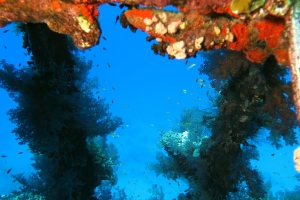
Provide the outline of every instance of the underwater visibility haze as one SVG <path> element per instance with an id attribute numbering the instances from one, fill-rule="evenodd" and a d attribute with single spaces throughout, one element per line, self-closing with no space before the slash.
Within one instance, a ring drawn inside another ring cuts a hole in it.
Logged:
<path id="1" fill-rule="evenodd" d="M 251 200 L 300 199 L 299 174 L 300 166 L 299 133 L 300 106 L 299 61 L 299 42 L 300 7 L 299 2 L 290 0 L 283 1 L 263 0 L 244 1 L 232 0 L 217 1 L 199 0 L 188 1 L 168 0 L 123 1 L 79 0 L 41 0 L 30 0 L 25 4 L 16 5 L 11 1 L 0 1 L 0 84 L 1 90 L 0 133 L 0 199 L 79 199 L 124 200 L 128 199 L 167 200 L 176 199 L 185 200 L 231 200 L 246 199 Z"/>

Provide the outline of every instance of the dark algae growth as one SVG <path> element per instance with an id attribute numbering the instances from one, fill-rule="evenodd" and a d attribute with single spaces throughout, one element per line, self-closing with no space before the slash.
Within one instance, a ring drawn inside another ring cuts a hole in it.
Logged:
<path id="1" fill-rule="evenodd" d="M 251 164 L 250 160 L 259 160 L 259 154 L 256 147 L 261 143 L 262 134 L 258 131 L 263 128 L 267 129 L 269 133 L 266 139 L 277 148 L 282 148 L 280 140 L 284 140 L 286 145 L 298 144 L 294 130 L 297 126 L 296 116 L 293 107 L 291 83 L 286 81 L 287 68 L 279 66 L 273 56 L 269 58 L 264 64 L 250 63 L 242 52 L 230 51 L 213 51 L 204 55 L 205 60 L 203 65 L 199 69 L 200 74 L 207 74 L 214 89 L 219 92 L 217 96 L 213 99 L 215 107 L 212 112 L 202 111 L 197 108 L 190 108 L 183 110 L 177 128 L 166 132 L 162 131 L 160 143 L 167 154 L 157 153 L 157 162 L 149 165 L 150 168 L 169 179 L 177 180 L 183 178 L 189 181 L 189 188 L 185 194 L 180 194 L 177 199 L 263 199 L 267 194 L 261 174 Z"/>
<path id="2" fill-rule="evenodd" d="M 91 67 L 91 63 L 85 61 L 78 56 L 74 47 L 67 36 L 53 32 L 44 24 L 24 24 L 19 27 L 23 35 L 24 42 L 23 46 L 31 57 L 28 67 L 17 68 L 1 60 L 0 81 L 1 87 L 6 89 L 18 105 L 15 109 L 11 109 L 8 113 L 12 122 L 17 126 L 13 131 L 20 144 L 27 144 L 34 156 L 33 168 L 37 171 L 26 178 L 21 174 L 12 175 L 22 185 L 20 190 L 16 191 L 12 194 L 19 195 L 26 199 L 94 199 L 94 189 L 104 181 L 108 181 L 115 185 L 117 178 L 114 171 L 118 158 L 115 147 L 106 143 L 106 135 L 114 130 L 122 124 L 121 118 L 113 116 L 108 110 L 108 106 L 103 99 L 95 99 L 87 88 L 91 87 L 93 83 L 87 79 L 88 72 Z"/>

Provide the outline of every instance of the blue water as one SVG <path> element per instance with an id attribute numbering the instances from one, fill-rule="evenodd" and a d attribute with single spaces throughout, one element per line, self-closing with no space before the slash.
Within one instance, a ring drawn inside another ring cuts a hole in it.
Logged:
<path id="1" fill-rule="evenodd" d="M 158 131 L 162 129 L 167 130 L 177 125 L 182 109 L 196 106 L 202 109 L 210 109 L 212 105 L 206 94 L 209 90 L 209 95 L 213 96 L 215 92 L 211 87 L 206 76 L 198 74 L 198 69 L 203 61 L 200 55 L 196 58 L 189 59 L 189 63 L 185 65 L 185 60 L 173 60 L 153 54 L 150 43 L 145 40 L 147 34 L 140 31 L 133 33 L 128 29 L 123 29 L 120 24 L 114 25 L 116 16 L 122 12 L 117 7 L 101 6 L 100 11 L 100 22 L 103 34 L 108 40 L 101 40 L 99 45 L 81 53 L 94 64 L 89 76 L 97 78 L 100 84 L 99 89 L 94 91 L 96 97 L 106 98 L 106 102 L 111 104 L 110 111 L 115 115 L 122 117 L 124 122 L 123 127 L 116 130 L 117 138 L 109 136 L 108 141 L 114 143 L 118 149 L 121 163 L 118 170 L 118 186 L 125 189 L 129 199 L 147 199 L 152 195 L 148 190 L 155 184 L 162 186 L 167 200 L 176 198 L 178 194 L 189 187 L 182 181 L 176 182 L 160 177 L 156 177 L 155 173 L 147 169 L 147 163 L 153 162 L 157 151 L 162 151 L 157 145 L 159 137 Z M 31 155 L 26 145 L 20 147 L 11 132 L 15 125 L 10 122 L 6 113 L 10 109 L 16 106 L 5 90 L 1 89 L 0 124 L 0 155 L 6 155 L 8 158 L 0 158 L 0 195 L 6 194 L 19 187 L 17 183 L 13 183 L 10 174 L 19 173 L 29 174 L 33 169 L 31 165 Z M 268 143 L 263 142 L 259 143 L 260 160 L 253 162 L 253 166 L 262 172 L 265 181 L 271 180 L 272 184 L 271 192 L 285 189 L 292 190 L 298 183 L 295 178 L 296 173 L 293 162 L 293 150 L 297 147 L 287 147 L 277 150 Z M 20 63 L 25 66 L 28 59 L 23 52 L 21 35 L 17 36 L 12 29 L 13 25 L 0 29 L 0 59 L 4 59 L 9 63 L 17 65 Z M 204 79 L 206 86 L 201 88 L 196 81 L 197 77 Z M 191 64 L 197 64 L 193 68 L 187 69 Z M 9 168 L 13 168 L 11 173 L 6 173 Z M 10 31 L 3 34 L 4 28 Z M 261 136 L 266 137 L 262 130 Z M 22 155 L 17 152 L 24 152 Z"/>

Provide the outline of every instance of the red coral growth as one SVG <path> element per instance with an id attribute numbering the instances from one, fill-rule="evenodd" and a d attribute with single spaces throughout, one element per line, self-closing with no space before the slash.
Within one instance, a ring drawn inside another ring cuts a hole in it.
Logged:
<path id="1" fill-rule="evenodd" d="M 53 31 L 65 34 L 68 34 L 72 36 L 76 45 L 81 48 L 88 48 L 97 44 L 101 33 L 97 19 L 98 14 L 97 8 L 99 4 L 78 4 L 68 3 L 63 1 L 57 0 L 34 0 L 18 1 L 17 6 L 15 0 L 0 0 L 0 28 L 11 22 L 23 22 L 38 23 L 45 22 Z"/>
<path id="2" fill-rule="evenodd" d="M 125 15 L 129 23 L 155 37 L 162 39 L 163 42 L 172 43 L 184 41 L 187 56 L 193 56 L 196 51 L 203 50 L 208 50 L 212 48 L 227 48 L 233 50 L 240 50 L 244 51 L 248 59 L 253 62 L 260 63 L 264 62 L 270 55 L 275 55 L 276 58 L 279 64 L 288 65 L 288 38 L 284 37 L 284 33 L 286 26 L 285 21 L 278 19 L 274 20 L 270 19 L 252 19 L 251 21 L 240 19 L 231 19 L 225 16 L 211 17 L 207 15 L 201 15 L 198 11 L 183 13 L 166 12 L 161 10 L 149 9 L 136 9 L 125 12 Z M 173 22 L 178 22 L 178 27 L 176 27 L 175 31 L 169 31 L 169 26 L 174 26 Z M 158 23 L 161 26 L 158 30 Z M 201 41 L 198 45 L 197 41 Z"/>
<path id="3" fill-rule="evenodd" d="M 289 53 L 288 49 L 275 49 L 273 53 L 273 54 L 276 58 L 277 62 L 281 64 L 290 65 L 290 62 Z"/>
<path id="4" fill-rule="evenodd" d="M 126 18 L 131 22 L 131 24 L 137 28 L 144 30 L 145 30 L 146 26 L 144 22 L 145 19 L 152 19 L 153 15 L 153 10 L 139 9 L 135 9 L 133 10 L 129 10 L 129 11 L 125 13 Z"/>
<path id="5" fill-rule="evenodd" d="M 276 19 L 276 21 L 274 20 L 266 19 L 262 19 L 262 20 L 255 22 L 253 26 L 258 29 L 259 33 L 259 35 L 258 39 L 261 40 L 266 40 L 267 43 L 270 48 L 273 48 L 281 44 L 280 39 L 281 38 L 283 38 L 283 31 L 284 31 L 286 27 L 285 25 L 285 21 L 283 20 Z"/>
<path id="6" fill-rule="evenodd" d="M 127 12 L 126 12 L 125 16 L 128 18 L 132 18 L 133 17 L 138 19 L 141 18 L 139 19 L 144 19 L 149 18 L 147 19 L 152 19 L 153 15 L 153 10 L 145 10 L 143 9 L 139 10 L 135 9 L 136 10 L 131 10 Z M 137 24 L 132 24 L 137 26 L 141 24 L 141 25 L 145 26 L 145 24 L 143 23 L 135 23 Z M 139 28 L 141 27 L 136 27 Z"/>
<path id="7" fill-rule="evenodd" d="M 258 63 L 262 63 L 261 62 L 266 60 L 267 59 L 269 55 L 264 53 L 259 49 L 254 49 L 256 50 L 246 50 L 245 53 L 248 60 Z"/>
<path id="8" fill-rule="evenodd" d="M 231 29 L 234 33 L 237 40 L 234 44 L 228 44 L 229 48 L 235 50 L 243 50 L 249 60 L 255 62 L 260 63 L 264 61 L 271 55 L 275 56 L 279 64 L 285 65 L 289 65 L 289 57 L 288 53 L 289 45 L 288 38 L 284 36 L 286 29 L 286 22 L 282 19 L 267 19 L 254 20 L 247 24 L 242 24 L 238 26 L 234 25 Z M 251 41 L 248 39 L 251 38 Z"/>
<path id="9" fill-rule="evenodd" d="M 235 36 L 237 38 L 235 42 L 228 44 L 228 47 L 233 50 L 243 50 L 249 60 L 255 62 L 260 63 L 266 60 L 269 56 L 273 54 L 276 58 L 278 62 L 283 65 L 289 65 L 289 61 L 288 48 L 289 50 L 288 38 L 284 37 L 284 32 L 286 29 L 286 22 L 282 19 L 275 19 L 277 20 L 267 19 L 254 20 L 249 23 L 236 24 L 230 28 Z M 251 38 L 251 41 L 248 40 Z"/>
<path id="10" fill-rule="evenodd" d="M 286 24 L 284 20 L 282 19 L 270 20 L 272 19 L 263 19 L 259 21 L 254 23 L 253 27 L 254 27 L 258 30 L 259 36 L 258 35 L 258 40 L 262 40 L 266 41 L 268 48 L 272 49 L 272 51 L 276 58 L 278 62 L 282 64 L 287 65 L 289 64 L 289 59 L 288 52 L 289 46 L 287 38 L 284 36 L 286 29 Z"/>
<path id="11" fill-rule="evenodd" d="M 245 49 L 247 44 L 249 43 L 249 39 L 248 34 L 249 36 L 249 31 L 247 25 L 243 23 L 236 23 L 238 24 L 234 24 L 231 28 L 231 30 L 236 38 L 236 41 L 234 42 L 229 42 L 228 47 L 233 50 L 243 50 Z"/>
<path id="12" fill-rule="evenodd" d="M 99 14 L 97 6 L 93 5 L 94 4 L 88 5 L 89 4 L 85 5 L 81 4 L 82 5 L 76 5 L 75 8 L 77 8 L 79 13 L 82 12 L 85 17 L 90 21 L 88 22 L 95 23 L 93 22 L 97 21 L 97 16 L 98 18 Z"/>
<path id="13" fill-rule="evenodd" d="M 228 25 L 225 21 L 223 24 L 223 27 L 222 27 L 220 35 L 222 36 L 226 36 L 227 32 L 227 28 L 225 28 L 229 26 Z"/>

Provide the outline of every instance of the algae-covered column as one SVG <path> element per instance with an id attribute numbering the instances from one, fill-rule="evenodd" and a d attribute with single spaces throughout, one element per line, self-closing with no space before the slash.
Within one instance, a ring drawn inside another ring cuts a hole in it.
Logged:
<path id="1" fill-rule="evenodd" d="M 103 99 L 95 99 L 89 89 L 93 84 L 87 80 L 88 71 L 91 67 L 91 62 L 86 62 L 76 55 L 76 50 L 66 35 L 56 33 L 52 31 L 44 24 L 27 24 L 18 26 L 24 34 L 24 41 L 23 46 L 31 56 L 31 60 L 28 62 L 29 66 L 18 69 L 4 61 L 0 62 L 0 86 L 7 90 L 18 104 L 16 108 L 9 111 L 11 121 L 15 123 L 16 127 L 13 132 L 21 144 L 28 144 L 36 162 L 32 165 L 37 171 L 26 179 L 22 174 L 14 175 L 15 179 L 22 184 L 21 190 L 13 193 L 33 198 L 46 199 L 94 199 L 94 189 L 105 179 L 114 185 L 117 181 L 113 171 L 117 155 L 110 156 L 106 142 L 106 135 L 116 129 L 122 122 L 119 117 L 113 117 Z M 97 135 L 102 143 L 96 143 L 94 139 Z"/>

